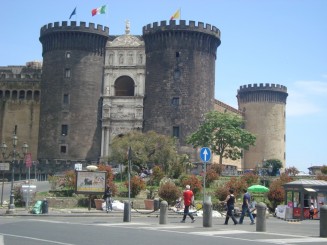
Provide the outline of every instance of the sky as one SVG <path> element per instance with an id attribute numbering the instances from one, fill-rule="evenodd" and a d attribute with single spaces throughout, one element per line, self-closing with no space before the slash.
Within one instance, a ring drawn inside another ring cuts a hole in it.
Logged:
<path id="1" fill-rule="evenodd" d="M 327 0 L 205 0 L 201 1 L 189 0 L 114 0 L 110 1 L 86 0 L 58 0 L 54 1 L 38 0 L 29 1 L 15 0 L 3 0 L 0 4 L 2 10 L 0 16 L 0 66 L 19 65 L 25 65 L 29 61 L 37 60 L 42 61 L 42 48 L 39 40 L 40 28 L 49 23 L 65 21 L 73 21 L 99 24 L 109 27 L 110 35 L 120 35 L 125 33 L 125 21 L 130 20 L 131 35 L 141 35 L 143 26 L 169 19 L 177 10 L 181 9 L 181 20 L 201 22 L 216 26 L 221 32 L 221 44 L 217 50 L 215 77 L 215 98 L 237 109 L 237 91 L 240 86 L 249 84 L 270 83 L 280 84 L 286 86 L 288 94 L 286 109 L 286 167 L 295 167 L 307 174 L 309 166 L 327 165 L 326 148 L 327 128 Z M 107 4 L 107 13 L 92 17 L 91 10 Z M 76 14 L 69 20 L 70 15 L 76 6 Z"/>

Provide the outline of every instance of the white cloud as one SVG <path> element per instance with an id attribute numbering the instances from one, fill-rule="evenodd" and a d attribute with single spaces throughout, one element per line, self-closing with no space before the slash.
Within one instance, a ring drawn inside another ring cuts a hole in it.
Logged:
<path id="1" fill-rule="evenodd" d="M 319 113 L 324 110 L 324 104 L 326 104 L 327 86 L 327 82 L 315 81 L 295 81 L 292 85 L 288 86 L 288 91 L 289 95 L 286 108 L 288 116 L 299 116 L 310 115 L 314 114 Z"/>

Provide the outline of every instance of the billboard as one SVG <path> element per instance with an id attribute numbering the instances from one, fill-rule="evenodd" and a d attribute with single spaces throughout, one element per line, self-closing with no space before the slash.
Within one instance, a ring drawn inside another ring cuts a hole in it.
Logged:
<path id="1" fill-rule="evenodd" d="M 76 171 L 76 187 L 75 192 L 78 194 L 102 194 L 105 192 L 106 184 L 106 176 L 107 172 L 103 171 Z"/>

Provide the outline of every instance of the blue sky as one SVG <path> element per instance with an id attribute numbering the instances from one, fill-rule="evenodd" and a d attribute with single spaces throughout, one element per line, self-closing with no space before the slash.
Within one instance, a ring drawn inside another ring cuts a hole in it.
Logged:
<path id="1" fill-rule="evenodd" d="M 0 15 L 1 36 L 0 41 L 0 66 L 15 65 L 24 65 L 27 61 L 42 60 L 41 45 L 38 39 L 41 26 L 58 21 L 69 21 L 69 17 L 74 8 L 77 7 L 77 14 L 70 20 L 90 22 L 108 26 L 112 35 L 124 34 L 126 20 L 130 20 L 131 34 L 141 35 L 143 26 L 159 21 L 168 20 L 180 7 L 181 11 L 181 19 L 199 21 L 213 25 L 221 30 L 221 44 L 217 51 L 216 70 L 216 81 L 215 98 L 237 108 L 236 94 L 238 88 L 242 85 L 257 83 L 272 83 L 281 84 L 287 87 L 289 95 L 287 100 L 286 139 L 286 167 L 294 166 L 303 171 L 308 172 L 307 168 L 314 165 L 327 165 L 326 149 L 327 123 L 327 1 L 323 0 L 206 0 L 202 1 L 188 0 L 149 0 L 125 1 L 117 0 L 113 1 L 61 0 L 52 1 L 38 0 L 29 1 L 13 0 L 3 0 L 0 4 L 2 11 Z M 107 14 L 91 17 L 91 10 L 107 3 Z"/>

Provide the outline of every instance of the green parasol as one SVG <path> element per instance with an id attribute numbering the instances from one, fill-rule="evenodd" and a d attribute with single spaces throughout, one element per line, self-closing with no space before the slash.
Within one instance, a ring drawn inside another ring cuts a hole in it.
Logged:
<path id="1" fill-rule="evenodd" d="M 254 185 L 250 186 L 247 190 L 250 192 L 263 193 L 269 192 L 269 188 L 266 187 L 261 185 Z"/>

